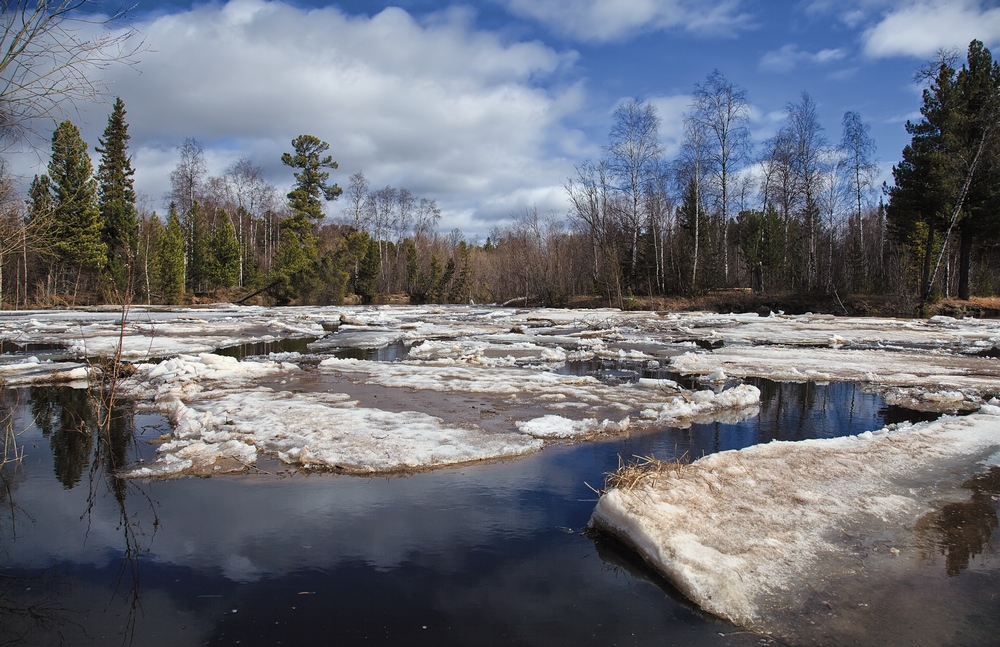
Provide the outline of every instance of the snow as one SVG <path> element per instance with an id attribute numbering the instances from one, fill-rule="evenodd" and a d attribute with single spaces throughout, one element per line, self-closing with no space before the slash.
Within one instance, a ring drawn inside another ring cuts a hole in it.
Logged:
<path id="1" fill-rule="evenodd" d="M 975 414 L 895 429 L 890 428 L 845 438 L 772 443 L 710 455 L 683 469 L 648 477 L 630 491 L 611 489 L 600 498 L 590 523 L 623 539 L 684 594 L 708 612 L 750 628 L 771 630 L 778 615 L 799 611 L 818 582 L 850 572 L 857 557 L 845 536 L 890 530 L 902 538 L 896 551 L 917 545 L 915 522 L 942 497 L 942 483 L 962 484 L 961 474 L 975 473 L 997 457 L 1000 446 L 1000 416 Z"/>

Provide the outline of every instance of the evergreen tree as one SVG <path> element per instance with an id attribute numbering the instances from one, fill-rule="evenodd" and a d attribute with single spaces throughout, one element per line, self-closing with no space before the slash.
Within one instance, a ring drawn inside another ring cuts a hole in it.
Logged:
<path id="1" fill-rule="evenodd" d="M 165 227 L 155 212 L 148 217 L 143 219 L 135 265 L 137 269 L 137 280 L 141 287 L 141 292 L 150 303 L 153 295 L 162 293 L 162 278 L 161 273 L 163 244 L 166 233 Z"/>
<path id="2" fill-rule="evenodd" d="M 322 156 L 329 148 L 329 144 L 311 135 L 301 135 L 292 141 L 294 152 L 282 154 L 282 162 L 286 165 L 300 170 L 294 174 L 296 186 L 287 196 L 293 214 L 281 222 L 278 251 L 273 273 L 274 279 L 280 282 L 279 299 L 286 302 L 296 298 L 308 298 L 318 291 L 320 263 L 318 248 L 317 224 L 324 218 L 321 199 L 333 200 L 343 192 L 339 186 L 326 184 L 330 173 L 322 169 L 329 168 L 335 169 L 339 166 L 329 155 Z"/>
<path id="3" fill-rule="evenodd" d="M 209 265 L 208 282 L 211 286 L 227 288 L 234 287 L 239 279 L 240 259 L 240 247 L 233 227 L 229 215 L 223 211 L 218 214 L 216 231 L 209 241 Z"/>
<path id="4" fill-rule="evenodd" d="M 330 155 L 322 156 L 329 148 L 329 144 L 311 135 L 301 135 L 292 141 L 294 154 L 284 153 L 281 159 L 284 165 L 301 170 L 294 174 L 296 182 L 295 188 L 287 195 L 294 216 L 314 222 L 322 220 L 324 216 L 322 206 L 321 197 L 328 201 L 333 200 L 343 192 L 337 184 L 328 185 L 329 173 L 325 168 L 337 169 L 338 165 Z"/>
<path id="5" fill-rule="evenodd" d="M 186 269 L 186 287 L 189 292 L 199 292 L 203 290 L 209 274 L 210 254 L 206 219 L 199 203 L 196 201 L 191 204 L 186 219 L 190 226 L 191 237 L 189 242 L 190 247 L 187 251 L 188 263 Z"/>
<path id="6" fill-rule="evenodd" d="M 84 270 L 100 270 L 107 264 L 107 248 L 101 238 L 102 227 L 97 202 L 96 182 L 92 176 L 93 167 L 84 142 L 77 127 L 67 120 L 58 126 L 52 137 L 52 153 L 47 172 L 53 188 L 54 206 L 55 249 L 65 271 L 76 270 L 78 274 Z"/>
<path id="7" fill-rule="evenodd" d="M 138 245 L 138 219 L 135 205 L 136 197 L 133 184 L 134 172 L 128 152 L 128 125 L 125 121 L 124 103 L 118 98 L 109 117 L 107 126 L 96 150 L 101 156 L 96 177 L 98 185 L 98 204 L 102 221 L 102 240 L 107 247 L 109 274 L 120 291 L 125 288 Z"/>
<path id="8" fill-rule="evenodd" d="M 272 280 L 276 280 L 280 282 L 277 288 L 277 296 L 280 302 L 287 303 L 307 293 L 313 283 L 317 262 L 317 257 L 315 245 L 308 244 L 304 247 L 294 228 L 289 226 L 282 226 L 280 230 L 278 248 L 275 260 Z M 282 225 L 293 218 L 288 218 Z"/>
<path id="9" fill-rule="evenodd" d="M 55 206 L 51 181 L 48 175 L 43 174 L 41 175 L 35 175 L 28 192 L 28 215 L 30 220 L 39 219 L 44 219 L 51 216 Z"/>
<path id="10" fill-rule="evenodd" d="M 159 266 L 160 284 L 164 301 L 168 303 L 178 303 L 184 292 L 185 277 L 184 234 L 179 217 L 173 204 L 171 204 L 166 230 L 159 248 Z"/>
<path id="11" fill-rule="evenodd" d="M 1000 142 L 997 121 L 1000 116 L 1000 68 L 982 43 L 974 40 L 970 43 L 967 62 L 959 71 L 942 59 L 932 82 L 923 92 L 922 118 L 916 123 L 907 122 L 906 128 L 912 142 L 904 148 L 901 162 L 893 168 L 894 185 L 888 189 L 890 200 L 887 211 L 890 230 L 896 238 L 922 255 L 921 298 L 929 298 L 943 247 L 956 224 L 961 232 L 960 296 L 968 299 L 970 260 L 974 240 L 986 242 L 999 236 L 996 215 L 1000 194 L 997 189 Z M 923 240 L 913 238 L 918 231 Z"/>
<path id="12" fill-rule="evenodd" d="M 355 291 L 362 299 L 365 304 L 372 303 L 378 294 L 378 277 L 381 265 L 380 250 L 377 241 L 369 238 L 367 234 L 362 234 L 366 240 L 366 249 L 360 262 L 355 283 Z"/>

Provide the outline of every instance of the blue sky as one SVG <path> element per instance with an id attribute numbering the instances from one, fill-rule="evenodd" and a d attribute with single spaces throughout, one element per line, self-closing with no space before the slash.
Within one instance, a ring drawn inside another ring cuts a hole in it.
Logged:
<path id="1" fill-rule="evenodd" d="M 363 169 L 374 188 L 390 184 L 438 201 L 443 210 L 441 229 L 461 228 L 468 236 L 482 236 L 525 206 L 561 215 L 567 211 L 563 185 L 578 163 L 600 156 L 616 105 L 626 97 L 654 102 L 662 119 L 661 136 L 669 153 L 675 150 L 692 88 L 715 69 L 747 91 L 752 108 L 751 132 L 759 144 L 779 128 L 785 106 L 807 91 L 815 101 L 829 142 L 838 143 L 843 112 L 856 110 L 871 127 L 885 178 L 908 140 L 902 124 L 916 115 L 921 101 L 913 71 L 943 47 L 964 51 L 972 37 L 994 47 L 1000 40 L 1000 7 L 980 0 L 486 0 L 461 3 L 442 0 L 350 0 L 338 3 L 241 0 L 208 3 L 138 0 L 132 24 L 144 35 L 146 48 L 137 66 L 106 71 L 127 108 L 138 187 L 159 210 L 183 139 L 194 136 L 205 148 L 211 174 L 219 174 L 241 155 L 260 165 L 284 194 L 292 175 L 278 160 L 293 137 L 307 132 L 328 141 L 341 169 L 333 176 L 344 187 L 350 174 Z M 108 105 L 81 106 L 70 116 L 93 145 L 106 124 Z M 337 216 L 342 206 L 333 202 L 327 212 Z"/>

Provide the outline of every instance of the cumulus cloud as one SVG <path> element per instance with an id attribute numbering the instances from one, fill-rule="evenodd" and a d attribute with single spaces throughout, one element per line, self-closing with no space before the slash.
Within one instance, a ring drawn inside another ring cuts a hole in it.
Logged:
<path id="1" fill-rule="evenodd" d="M 874 57 L 883 57 L 900 55 L 927 58 L 940 49 L 957 48 L 964 51 L 970 41 L 977 38 L 989 44 L 1000 41 L 1000 7 L 988 8 L 977 0 L 921 0 L 900 5 L 884 14 L 878 23 L 864 32 L 863 37 L 865 54 Z"/>
<path id="2" fill-rule="evenodd" d="M 846 56 L 846 52 L 843 48 L 829 49 L 823 49 L 813 53 L 801 50 L 796 44 L 787 44 L 780 48 L 766 53 L 761 59 L 758 66 L 760 70 L 779 73 L 791 72 L 800 64 L 823 64 L 841 60 Z"/>
<path id="3" fill-rule="evenodd" d="M 741 10 L 741 0 L 502 0 L 512 13 L 535 20 L 568 37 L 589 41 L 611 41 L 623 39 L 638 33 L 674 29 L 709 35 L 729 35 L 750 25 L 750 15 Z"/>
<path id="4" fill-rule="evenodd" d="M 291 184 L 291 172 L 278 161 L 296 135 L 307 133 L 328 141 L 341 167 L 332 177 L 343 186 L 350 174 L 362 169 L 375 186 L 391 184 L 439 201 L 445 213 L 441 226 L 476 227 L 473 217 L 485 221 L 508 215 L 490 210 L 494 204 L 507 210 L 512 194 L 541 200 L 540 208 L 563 208 L 566 200 L 556 191 L 573 170 L 564 146 L 575 136 L 562 125 L 581 106 L 581 86 L 547 87 L 560 71 L 572 66 L 576 54 L 556 51 L 538 42 L 511 42 L 494 33 L 474 29 L 468 11 L 450 10 L 419 20 L 400 8 L 389 8 L 371 17 L 347 15 L 336 7 L 306 9 L 276 0 L 232 0 L 149 17 L 138 24 L 148 47 L 136 73 L 128 69 L 115 70 L 113 91 L 126 101 L 138 187 L 157 200 L 169 186 L 169 173 L 179 158 L 176 148 L 189 136 L 204 145 L 212 174 L 220 174 L 227 164 L 244 155 L 264 167 L 269 179 L 281 188 Z M 107 106 L 84 110 L 91 144 L 105 127 Z"/>

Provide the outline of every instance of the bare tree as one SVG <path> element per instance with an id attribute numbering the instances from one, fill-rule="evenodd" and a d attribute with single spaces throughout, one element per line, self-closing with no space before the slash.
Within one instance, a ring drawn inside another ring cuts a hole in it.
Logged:
<path id="1" fill-rule="evenodd" d="M 418 205 L 413 230 L 415 240 L 428 239 L 434 236 L 436 229 L 441 217 L 441 211 L 435 200 L 425 198 L 421 198 Z"/>
<path id="2" fill-rule="evenodd" d="M 799 103 L 786 105 L 786 124 L 783 130 L 791 147 L 791 160 L 797 186 L 801 189 L 803 206 L 801 215 L 809 236 L 807 276 L 809 287 L 817 287 L 818 272 L 817 243 L 819 224 L 819 209 L 818 200 L 821 189 L 821 177 L 823 170 L 823 158 L 827 142 L 817 115 L 815 103 L 807 93 L 803 93 Z"/>
<path id="3" fill-rule="evenodd" d="M 171 190 L 166 196 L 168 203 L 173 202 L 179 213 L 186 214 L 196 200 L 198 192 L 204 183 L 207 172 L 207 166 L 203 147 L 195 138 L 187 138 L 179 148 L 180 160 L 178 164 L 170 174 Z"/>
<path id="4" fill-rule="evenodd" d="M 361 231 L 367 226 L 371 204 L 369 199 L 370 183 L 365 176 L 362 170 L 350 176 L 349 183 L 344 195 L 345 201 L 344 213 L 349 223 L 353 223 L 354 230 Z"/>
<path id="5" fill-rule="evenodd" d="M 243 288 L 245 277 L 245 262 L 252 254 L 256 220 L 263 217 L 264 210 L 270 206 L 274 199 L 275 188 L 265 181 L 263 168 L 245 157 L 241 157 L 226 169 L 224 176 L 229 205 L 226 211 L 230 216 L 236 215 L 234 227 L 241 250 L 239 267 L 238 286 Z"/>
<path id="6" fill-rule="evenodd" d="M 866 263 L 863 214 L 865 205 L 872 189 L 878 168 L 874 158 L 876 148 L 875 143 L 870 134 L 870 127 L 862 121 L 858 112 L 848 111 L 843 116 L 843 136 L 839 148 L 844 156 L 844 169 L 847 174 L 855 209 L 854 214 L 857 225 L 859 250 L 861 250 L 861 276 L 866 274 Z"/>
<path id="7" fill-rule="evenodd" d="M 729 272 L 728 245 L 728 233 L 731 216 L 730 207 L 733 197 L 734 176 L 750 152 L 750 133 L 748 127 L 750 104 L 745 90 L 729 82 L 719 70 L 714 70 L 708 77 L 705 83 L 696 85 L 694 94 L 693 117 L 701 123 L 708 140 L 706 149 L 710 163 L 709 179 L 714 190 L 717 204 L 722 223 L 722 243 L 724 278 L 728 282 Z"/>
<path id="8" fill-rule="evenodd" d="M 618 224 L 615 217 L 615 197 L 611 184 L 610 173 L 607 161 L 603 160 L 597 162 L 587 162 L 576 168 L 577 176 L 569 180 L 565 186 L 572 208 L 570 217 L 588 236 L 593 257 L 591 276 L 593 283 L 601 286 L 609 301 L 615 298 L 621 301 L 620 272 L 618 250 Z"/>
<path id="9" fill-rule="evenodd" d="M 608 164 L 619 190 L 626 198 L 626 208 L 622 214 L 626 231 L 631 240 L 630 251 L 630 281 L 634 283 L 638 261 L 638 241 L 643 218 L 642 214 L 643 194 L 654 177 L 663 152 L 658 133 L 660 120 L 653 105 L 630 99 L 621 104 L 612 115 L 614 120 L 606 150 L 609 156 Z"/>
<path id="10" fill-rule="evenodd" d="M 680 156 L 677 162 L 677 175 L 678 183 L 691 193 L 692 205 L 691 223 L 689 225 L 693 240 L 690 288 L 694 292 L 697 288 L 698 272 L 702 234 L 701 229 L 704 179 L 711 166 L 707 143 L 708 136 L 703 122 L 688 115 L 684 122 L 684 137 Z"/>
<path id="11" fill-rule="evenodd" d="M 124 26 L 125 11 L 119 11 L 107 17 L 92 10 L 98 3 L 88 0 L 5 0 L 0 15 L 1 48 L 0 61 L 0 139 L 9 144 L 33 133 L 32 125 L 36 120 L 57 121 L 67 104 L 91 100 L 103 94 L 107 87 L 97 72 L 116 64 L 135 64 L 142 45 L 135 30 Z"/>

